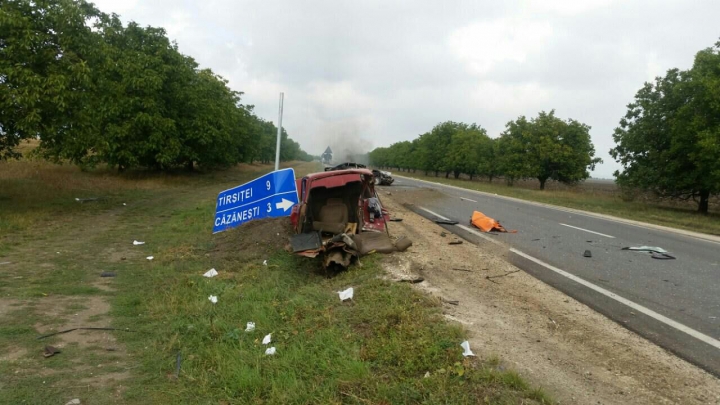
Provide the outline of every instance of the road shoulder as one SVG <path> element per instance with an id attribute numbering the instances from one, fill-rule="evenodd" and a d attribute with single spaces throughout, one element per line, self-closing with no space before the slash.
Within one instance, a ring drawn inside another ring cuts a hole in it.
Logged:
<path id="1" fill-rule="evenodd" d="M 720 380 L 616 324 L 602 315 L 512 266 L 505 260 L 506 249 L 486 243 L 450 245 L 454 235 L 441 236 L 444 229 L 403 207 L 402 203 L 409 203 L 400 189 L 392 189 L 392 196 L 383 195 L 383 202 L 394 216 L 403 218 L 402 222 L 391 223 L 391 233 L 407 235 L 415 242 L 411 251 L 387 257 L 385 266 L 389 272 L 418 274 L 425 279 L 418 287 L 446 302 L 459 300 L 458 305 L 444 304 L 446 318 L 460 322 L 471 332 L 471 343 L 484 358 L 497 356 L 533 383 L 543 387 L 562 403 L 645 404 L 677 403 L 688 404 L 715 403 L 719 400 Z"/>

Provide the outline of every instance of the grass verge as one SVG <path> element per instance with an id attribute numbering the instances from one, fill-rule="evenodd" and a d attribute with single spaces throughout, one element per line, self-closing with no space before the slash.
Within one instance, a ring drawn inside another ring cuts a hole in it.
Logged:
<path id="1" fill-rule="evenodd" d="M 406 285 L 382 280 L 381 257 L 371 257 L 349 271 L 329 279 L 319 274 L 318 262 L 284 253 L 287 220 L 258 221 L 216 236 L 210 234 L 216 192 L 251 179 L 267 168 L 227 172 L 221 178 L 200 176 L 159 181 L 151 187 L 87 187 L 89 193 L 105 193 L 110 197 L 95 205 L 73 205 L 64 201 L 78 190 L 71 189 L 45 199 L 60 208 L 43 217 L 17 224 L 15 215 L 32 215 L 34 211 L 20 204 L 0 215 L 0 219 L 15 225 L 3 228 L 0 239 L 13 242 L 0 253 L 0 260 L 13 262 L 0 268 L 0 335 L 0 353 L 15 353 L 0 357 L 0 403 L 64 403 L 73 398 L 94 404 L 117 403 L 143 404 L 252 403 L 453 403 L 529 404 L 550 402 L 541 390 L 533 389 L 512 371 L 500 371 L 496 360 L 463 359 L 459 344 L 464 338 L 464 330 L 444 322 L 438 303 Z M 105 319 L 105 325 L 132 330 L 112 334 L 123 350 L 108 353 L 103 345 L 64 342 L 60 336 L 41 341 L 34 340 L 40 329 L 66 323 L 86 311 L 87 320 Z M 47 360 L 38 355 L 44 344 L 62 345 L 63 353 Z M 111 304 L 109 314 L 93 314 L 88 303 L 105 300 Z M 340 303 L 336 290 L 355 287 L 355 300 Z M 116 273 L 108 289 L 97 283 L 100 271 Z M 270 333 L 277 355 L 266 356 L 262 338 Z M 212 266 L 221 274 L 209 280 L 201 275 Z M 256 323 L 256 331 L 244 332 L 247 321 Z M 219 297 L 216 305 L 207 300 L 210 294 Z M 131 246 L 134 239 L 145 241 L 145 245 Z M 27 192 L 39 192 L 26 185 L 19 186 Z M 73 171 L 72 176 L 94 176 Z M 297 172 L 313 169 L 306 165 Z"/>
<path id="2" fill-rule="evenodd" d="M 620 197 L 612 196 L 602 192 L 555 190 L 535 190 L 511 187 L 503 184 L 495 184 L 464 180 L 448 179 L 442 177 L 426 176 L 420 173 L 401 172 L 396 174 L 402 176 L 444 184 L 463 188 L 549 204 L 619 217 L 649 223 L 716 235 L 720 235 L 720 213 L 712 212 L 707 215 L 702 215 L 688 208 L 671 207 L 636 201 L 623 201 Z"/>

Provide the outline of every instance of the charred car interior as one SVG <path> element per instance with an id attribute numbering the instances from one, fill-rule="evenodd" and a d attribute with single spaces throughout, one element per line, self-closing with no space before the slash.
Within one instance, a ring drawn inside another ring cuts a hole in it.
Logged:
<path id="1" fill-rule="evenodd" d="M 313 257 L 321 256 L 324 269 L 345 269 L 360 256 L 373 252 L 385 253 L 405 249 L 410 245 L 407 240 L 391 238 L 386 224 L 390 214 L 383 208 L 380 200 L 374 189 L 375 177 L 369 169 L 354 169 L 327 171 L 308 175 L 298 180 L 299 203 L 293 207 L 291 219 L 296 235 L 291 238 L 290 243 L 293 252 L 302 256 Z"/>

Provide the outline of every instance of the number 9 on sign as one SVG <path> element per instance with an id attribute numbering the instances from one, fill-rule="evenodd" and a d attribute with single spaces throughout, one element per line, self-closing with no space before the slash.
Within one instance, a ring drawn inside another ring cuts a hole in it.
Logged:
<path id="1" fill-rule="evenodd" d="M 266 187 L 268 191 L 271 189 L 271 183 L 268 179 L 268 181 L 266 181 Z"/>

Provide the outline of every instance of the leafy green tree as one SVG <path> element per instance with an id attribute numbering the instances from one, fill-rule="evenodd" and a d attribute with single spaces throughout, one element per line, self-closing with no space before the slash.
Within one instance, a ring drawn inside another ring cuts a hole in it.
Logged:
<path id="1" fill-rule="evenodd" d="M 448 152 L 452 139 L 453 134 L 463 125 L 450 121 L 437 124 L 431 131 L 420 136 L 418 144 L 420 151 L 418 155 L 419 165 L 426 173 L 433 171 L 437 177 L 440 172 L 445 172 L 448 178 L 451 171 L 450 165 L 451 163 L 448 159 Z"/>
<path id="2" fill-rule="evenodd" d="M 447 168 L 451 170 L 456 180 L 461 173 L 469 174 L 471 180 L 478 171 L 480 167 L 480 159 L 485 153 L 484 148 L 489 146 L 488 142 L 489 138 L 485 130 L 475 124 L 469 126 L 461 123 L 456 126 L 456 131 L 452 136 L 445 160 Z"/>
<path id="3" fill-rule="evenodd" d="M 0 158 L 15 157 L 13 149 L 21 140 L 61 133 L 74 133 L 75 139 L 84 140 L 91 136 L 96 129 L 92 118 L 94 105 L 92 95 L 85 90 L 91 83 L 91 71 L 86 60 L 94 57 L 100 37 L 89 28 L 89 21 L 100 16 L 99 10 L 83 0 L 36 0 L 31 2 L 26 0 L 4 0 L 0 9 Z"/>
<path id="4" fill-rule="evenodd" d="M 589 178 L 589 171 L 602 160 L 594 157 L 594 149 L 589 132 L 590 127 L 575 120 L 564 121 L 556 117 L 552 111 L 548 113 L 542 112 L 537 117 L 529 121 L 524 117 L 520 117 L 516 120 L 508 123 L 505 131 L 501 136 L 501 143 L 503 159 L 503 168 L 506 175 L 512 179 L 526 177 L 536 178 L 540 183 L 540 189 L 543 190 L 548 179 L 570 184 Z"/>
<path id="5" fill-rule="evenodd" d="M 714 47 L 701 51 L 696 55 L 693 66 L 689 71 L 669 70 L 665 76 L 656 78 L 655 83 L 646 83 L 635 96 L 635 101 L 628 106 L 628 111 L 613 136 L 617 144 L 609 153 L 623 166 L 623 170 L 615 173 L 618 184 L 652 191 L 662 196 L 680 199 L 694 199 L 698 204 L 698 212 L 708 213 L 710 196 L 720 194 L 720 41 Z"/>
<path id="6" fill-rule="evenodd" d="M 490 183 L 492 183 L 494 178 L 501 175 L 500 155 L 498 151 L 498 144 L 497 140 L 487 137 L 483 137 L 479 146 L 478 159 L 478 166 L 477 171 L 479 175 L 487 176 Z"/>
<path id="7" fill-rule="evenodd" d="M 117 16 L 100 13 L 93 5 L 83 0 L 5 0 L 0 8 L 0 158 L 16 156 L 13 149 L 22 139 L 40 138 L 39 154 L 54 161 L 68 161 L 84 167 L 104 163 L 122 170 L 132 167 L 167 169 L 175 167 L 225 167 L 241 161 L 273 161 L 275 153 L 275 126 L 253 115 L 252 107 L 240 104 L 241 93 L 230 89 L 226 80 L 207 69 L 200 69 L 194 59 L 181 54 L 162 28 L 142 27 L 133 22 L 124 26 Z M 311 158 L 283 130 L 281 159 Z"/>

